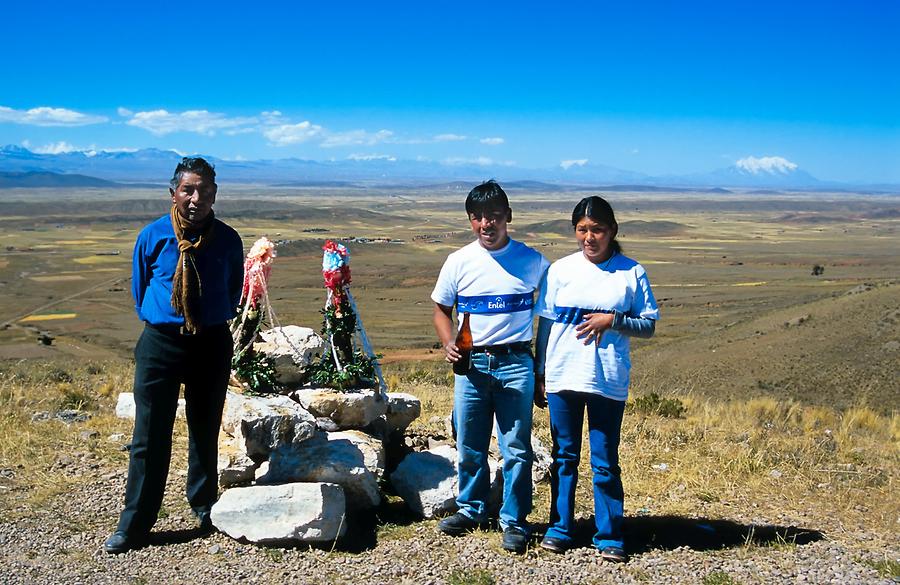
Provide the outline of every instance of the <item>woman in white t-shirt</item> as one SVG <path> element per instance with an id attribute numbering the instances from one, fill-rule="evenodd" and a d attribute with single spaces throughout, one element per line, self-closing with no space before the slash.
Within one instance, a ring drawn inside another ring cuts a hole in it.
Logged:
<path id="1" fill-rule="evenodd" d="M 618 227 L 611 205 L 601 197 L 593 196 L 581 200 L 573 211 L 572 222 L 580 250 L 553 263 L 546 275 L 536 309 L 540 319 L 536 350 L 536 403 L 540 406 L 549 405 L 553 441 L 552 490 L 550 525 L 541 543 L 542 548 L 561 553 L 571 547 L 574 530 L 574 501 L 584 416 L 587 411 L 591 453 L 596 531 L 592 541 L 606 560 L 620 562 L 626 560 L 622 530 L 624 496 L 618 461 L 618 447 L 630 372 L 629 337 L 652 337 L 658 310 L 644 267 L 624 255 L 616 238 Z"/>

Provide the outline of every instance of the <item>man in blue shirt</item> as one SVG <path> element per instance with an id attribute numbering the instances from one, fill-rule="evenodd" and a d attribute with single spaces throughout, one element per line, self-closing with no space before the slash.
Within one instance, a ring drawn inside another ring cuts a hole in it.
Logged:
<path id="1" fill-rule="evenodd" d="M 217 193 L 214 168 L 202 158 L 185 158 L 178 164 L 170 184 L 171 212 L 145 227 L 138 236 L 133 255 L 132 291 L 138 316 L 146 326 L 136 346 L 134 392 L 136 411 L 124 505 L 116 531 L 106 540 L 104 549 L 112 555 L 145 545 L 161 506 L 172 449 L 172 435 L 180 387 L 183 383 L 189 439 L 187 498 L 203 529 L 210 529 L 209 512 L 217 497 L 217 442 L 232 359 L 232 340 L 227 322 L 237 314 L 243 279 L 243 245 L 236 231 L 216 218 L 212 209 Z"/>

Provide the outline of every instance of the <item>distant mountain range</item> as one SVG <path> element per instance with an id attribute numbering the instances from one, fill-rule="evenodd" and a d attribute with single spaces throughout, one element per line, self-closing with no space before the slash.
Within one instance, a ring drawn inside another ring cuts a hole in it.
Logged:
<path id="1" fill-rule="evenodd" d="M 410 187 L 467 192 L 475 182 L 494 177 L 508 188 L 528 190 L 555 190 L 592 189 L 611 191 L 695 191 L 727 193 L 729 188 L 750 189 L 850 190 L 864 188 L 876 192 L 900 192 L 899 185 L 861 186 L 822 181 L 792 164 L 759 168 L 739 164 L 707 173 L 655 176 L 582 161 L 569 161 L 555 168 L 533 169 L 504 165 L 446 164 L 433 161 L 384 159 L 317 161 L 292 158 L 273 160 L 229 160 L 203 155 L 214 164 L 222 183 L 257 183 L 281 187 L 403 188 Z M 0 146 L 0 188 L 21 187 L 65 187 L 164 186 L 182 155 L 173 151 L 147 149 L 125 152 L 72 152 L 57 154 L 38 154 L 17 145 Z"/>

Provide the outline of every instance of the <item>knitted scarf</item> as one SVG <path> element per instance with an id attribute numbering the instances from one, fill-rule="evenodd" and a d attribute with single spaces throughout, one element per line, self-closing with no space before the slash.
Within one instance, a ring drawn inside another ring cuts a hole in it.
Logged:
<path id="1" fill-rule="evenodd" d="M 173 280 L 171 303 L 176 313 L 183 316 L 186 329 L 193 334 L 200 330 L 199 302 L 202 296 L 202 290 L 200 278 L 195 261 L 194 254 L 209 247 L 214 235 L 214 214 L 212 210 L 204 220 L 197 222 L 192 222 L 184 218 L 178 213 L 177 208 L 173 204 L 170 215 L 180 254 Z M 194 234 L 199 233 L 196 242 L 192 242 L 185 237 L 188 231 Z"/>

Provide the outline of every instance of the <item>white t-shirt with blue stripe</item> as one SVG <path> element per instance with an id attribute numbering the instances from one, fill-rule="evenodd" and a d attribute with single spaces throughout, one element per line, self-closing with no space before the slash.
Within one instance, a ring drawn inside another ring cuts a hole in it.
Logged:
<path id="1" fill-rule="evenodd" d="M 510 239 L 507 245 L 496 251 L 487 250 L 477 240 L 450 254 L 442 268 L 431 297 L 434 302 L 446 306 L 457 306 L 459 312 L 469 312 L 473 343 L 477 346 L 504 344 L 531 340 L 533 336 L 533 317 L 534 293 L 550 263 L 543 255 L 520 242 Z"/>
<path id="2" fill-rule="evenodd" d="M 583 319 L 584 314 L 596 311 L 617 311 L 631 317 L 640 317 L 658 320 L 659 312 L 646 272 L 639 263 L 621 254 L 615 254 L 607 263 L 593 264 L 579 251 L 554 262 L 548 271 L 535 310 L 538 315 L 553 321 L 547 346 L 545 366 L 545 387 L 547 392 L 574 391 L 593 393 L 624 402 L 627 398 L 630 375 L 630 338 L 612 329 L 603 333 L 599 345 L 592 343 L 584 346 L 583 339 L 576 338 L 576 327 Z"/>

